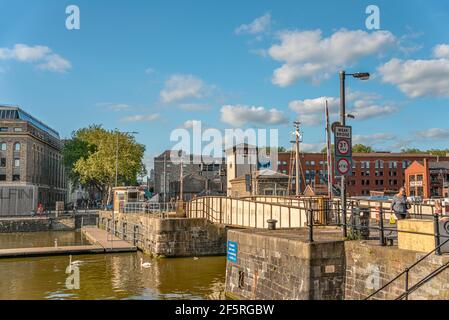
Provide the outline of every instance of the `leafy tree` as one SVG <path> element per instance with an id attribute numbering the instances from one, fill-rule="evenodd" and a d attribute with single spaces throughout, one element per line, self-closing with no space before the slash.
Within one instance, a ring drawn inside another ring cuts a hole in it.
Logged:
<path id="1" fill-rule="evenodd" d="M 401 149 L 401 153 L 408 153 L 413 154 L 426 153 L 426 152 L 421 150 L 417 148 L 403 148 L 405 149 Z"/>
<path id="2" fill-rule="evenodd" d="M 68 169 L 69 175 L 84 185 L 93 185 L 100 191 L 103 196 L 103 201 L 107 199 L 107 203 L 111 203 L 112 189 L 115 185 L 116 173 L 116 155 L 118 146 L 118 177 L 117 181 L 119 185 L 129 185 L 136 184 L 137 176 L 147 174 L 143 162 L 145 146 L 137 143 L 131 135 L 114 131 L 108 131 L 100 126 L 94 125 L 87 128 L 81 129 L 73 133 L 72 138 L 65 146 L 63 153 L 69 157 L 65 160 Z"/>
<path id="3" fill-rule="evenodd" d="M 430 149 L 432 150 L 428 150 L 427 152 L 433 155 L 438 156 L 447 156 L 445 155 L 449 154 L 449 149 Z"/>
<path id="4" fill-rule="evenodd" d="M 364 144 L 355 144 L 352 149 L 353 153 L 369 153 L 373 152 L 373 151 L 372 147 L 363 145 Z"/>

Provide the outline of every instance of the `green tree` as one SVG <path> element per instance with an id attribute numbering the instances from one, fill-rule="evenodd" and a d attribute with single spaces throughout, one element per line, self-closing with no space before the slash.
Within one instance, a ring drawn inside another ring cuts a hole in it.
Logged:
<path id="1" fill-rule="evenodd" d="M 427 153 L 417 148 L 403 148 L 405 149 L 401 149 L 401 153 L 408 153 L 412 154 Z"/>
<path id="2" fill-rule="evenodd" d="M 364 144 L 355 144 L 352 149 L 353 153 L 369 153 L 373 152 L 373 151 L 372 147 L 363 145 Z"/>
<path id="3" fill-rule="evenodd" d="M 73 134 L 70 142 L 66 143 L 63 153 L 68 155 L 66 162 L 69 174 L 83 185 L 93 185 L 101 192 L 103 199 L 110 203 L 112 199 L 112 189 L 115 185 L 116 173 L 116 153 L 118 147 L 118 185 L 131 185 L 136 183 L 138 176 L 146 174 L 146 170 L 143 161 L 145 146 L 137 143 L 131 135 L 114 131 L 108 131 L 98 125 L 94 125 L 87 128 L 80 129 Z"/>

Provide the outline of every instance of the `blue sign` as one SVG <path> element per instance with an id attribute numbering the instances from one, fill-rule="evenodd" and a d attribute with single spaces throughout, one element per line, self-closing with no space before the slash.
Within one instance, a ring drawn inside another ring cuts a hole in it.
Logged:
<path id="1" fill-rule="evenodd" d="M 238 245 L 236 242 L 228 241 L 228 245 L 227 256 L 228 261 L 235 263 L 237 263 L 237 259 Z"/>

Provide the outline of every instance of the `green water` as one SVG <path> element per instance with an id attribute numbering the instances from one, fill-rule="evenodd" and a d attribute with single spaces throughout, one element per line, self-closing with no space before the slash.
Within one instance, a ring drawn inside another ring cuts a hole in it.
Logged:
<path id="1" fill-rule="evenodd" d="M 226 261 L 224 257 L 203 257 L 197 260 L 190 258 L 168 259 L 151 259 L 147 256 L 140 253 L 126 253 L 124 254 L 98 255 L 88 255 L 74 256 L 72 260 L 81 260 L 83 264 L 79 265 L 80 285 L 79 290 L 66 288 L 66 270 L 69 265 L 69 256 L 62 256 L 4 259 L 0 259 L 0 300 L 45 300 L 68 299 L 78 300 L 117 299 L 149 299 L 153 300 L 176 299 L 204 299 L 217 298 L 224 287 Z M 30 241 L 34 243 L 52 243 L 53 237 L 57 234 L 59 240 L 68 244 L 86 243 L 78 233 L 39 233 L 33 234 L 20 234 L 25 238 L 11 246 L 13 241 L 21 235 L 0 235 L 0 243 L 4 248 L 7 243 L 2 241 L 10 241 L 10 247 L 22 247 Z M 141 267 L 141 258 L 153 265 L 147 269 Z"/>

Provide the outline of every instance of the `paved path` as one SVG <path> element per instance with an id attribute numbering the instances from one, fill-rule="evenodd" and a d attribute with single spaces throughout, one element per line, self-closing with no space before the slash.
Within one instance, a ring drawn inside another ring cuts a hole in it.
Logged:
<path id="1" fill-rule="evenodd" d="M 96 227 L 83 227 L 82 232 L 91 243 L 98 245 L 104 248 L 105 252 L 128 252 L 137 251 L 137 247 L 127 242 L 109 234 L 104 230 L 100 229 Z"/>
<path id="2" fill-rule="evenodd" d="M 67 255 L 70 254 L 99 254 L 106 253 L 129 252 L 137 251 L 136 247 L 116 237 L 109 236 L 106 231 L 93 227 L 84 227 L 82 231 L 85 236 L 93 245 L 68 246 L 54 247 L 40 247 L 24 248 L 4 249 L 0 249 L 0 258 L 32 257 L 37 256 Z"/>

